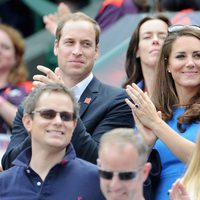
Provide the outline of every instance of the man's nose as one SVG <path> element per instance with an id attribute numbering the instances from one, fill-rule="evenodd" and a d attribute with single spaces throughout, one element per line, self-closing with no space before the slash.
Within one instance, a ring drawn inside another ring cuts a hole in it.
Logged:
<path id="1" fill-rule="evenodd" d="M 121 186 L 121 181 L 118 176 L 119 175 L 114 175 L 112 178 L 110 185 L 112 189 L 116 190 L 120 188 Z"/>
<path id="2" fill-rule="evenodd" d="M 77 56 L 78 55 L 82 55 L 82 49 L 80 44 L 76 44 L 73 49 L 72 53 L 74 53 L 72 54 Z"/>
<path id="3" fill-rule="evenodd" d="M 52 120 L 56 123 L 62 123 L 63 121 L 61 118 L 60 113 L 57 113 L 54 119 Z"/>

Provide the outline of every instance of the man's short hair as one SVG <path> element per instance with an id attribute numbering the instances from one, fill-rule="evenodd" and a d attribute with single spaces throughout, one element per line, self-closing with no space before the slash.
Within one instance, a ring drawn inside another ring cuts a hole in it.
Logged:
<path id="1" fill-rule="evenodd" d="M 45 92 L 56 92 L 60 93 L 65 94 L 70 98 L 73 104 L 74 116 L 75 114 L 76 118 L 77 118 L 79 111 L 79 107 L 77 102 L 74 96 L 70 90 L 66 88 L 63 84 L 53 83 L 49 84 L 46 84 L 38 87 L 33 90 L 26 98 L 23 103 L 24 111 L 24 113 L 31 114 L 35 109 L 37 105 L 37 103 L 41 95 Z"/>
<path id="2" fill-rule="evenodd" d="M 59 22 L 58 21 L 58 25 L 56 31 L 56 40 L 59 42 L 62 35 L 62 30 L 65 24 L 70 21 L 85 21 L 91 23 L 95 31 L 96 37 L 96 44 L 97 46 L 99 42 L 100 32 L 101 32 L 100 27 L 96 21 L 87 15 L 81 12 L 78 12 L 74 13 L 68 14 L 61 18 Z"/>
<path id="3" fill-rule="evenodd" d="M 137 132 L 133 132 L 135 131 L 131 128 L 116 128 L 118 129 L 114 129 L 106 133 L 101 137 L 100 141 L 99 154 L 105 145 L 112 146 L 117 146 L 117 147 L 122 149 L 126 147 L 127 144 L 131 144 L 137 151 L 140 161 L 140 163 L 141 165 L 147 162 L 148 154 L 149 149 L 148 146 L 144 140 L 143 136 Z"/>

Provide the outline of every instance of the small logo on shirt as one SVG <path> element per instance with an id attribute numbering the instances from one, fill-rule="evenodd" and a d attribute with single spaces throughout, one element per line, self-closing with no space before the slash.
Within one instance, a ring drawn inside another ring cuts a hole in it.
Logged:
<path id="1" fill-rule="evenodd" d="M 86 97 L 84 101 L 84 103 L 89 104 L 90 103 L 92 99 L 88 97 Z"/>

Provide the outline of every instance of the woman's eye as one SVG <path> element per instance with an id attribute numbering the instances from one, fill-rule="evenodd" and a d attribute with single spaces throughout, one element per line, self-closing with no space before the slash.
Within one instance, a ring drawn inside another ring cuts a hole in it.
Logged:
<path id="1" fill-rule="evenodd" d="M 200 58 L 200 53 L 196 53 L 195 52 L 194 57 L 199 58 Z"/>
<path id="2" fill-rule="evenodd" d="M 177 55 L 176 58 L 184 58 L 186 56 L 182 55 Z"/>

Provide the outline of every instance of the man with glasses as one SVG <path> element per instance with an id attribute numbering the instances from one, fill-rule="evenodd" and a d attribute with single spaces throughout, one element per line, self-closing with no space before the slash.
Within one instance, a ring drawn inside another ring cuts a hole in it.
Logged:
<path id="1" fill-rule="evenodd" d="M 78 113 L 78 105 L 75 99 L 69 90 L 61 84 L 48 84 L 37 88 L 32 91 L 24 102 L 24 108 L 23 123 L 30 135 L 32 140 L 32 146 L 26 149 L 15 159 L 13 168 L 0 173 L 0 200 L 9 199 L 21 200 L 32 199 L 59 200 L 63 199 L 76 200 L 104 200 L 104 198 L 100 191 L 98 171 L 97 166 L 81 159 L 76 158 L 76 155 L 71 140 L 74 129 L 76 125 Z"/>
<path id="2" fill-rule="evenodd" d="M 142 137 L 139 133 L 134 133 L 133 129 L 123 128 L 118 128 L 111 131 L 103 135 L 100 141 L 99 153 L 98 164 L 99 168 L 100 180 L 101 189 L 103 193 L 107 200 L 144 200 L 143 193 L 143 184 L 145 180 L 146 180 L 151 169 L 151 164 L 147 163 L 147 159 L 149 150 Z"/>

